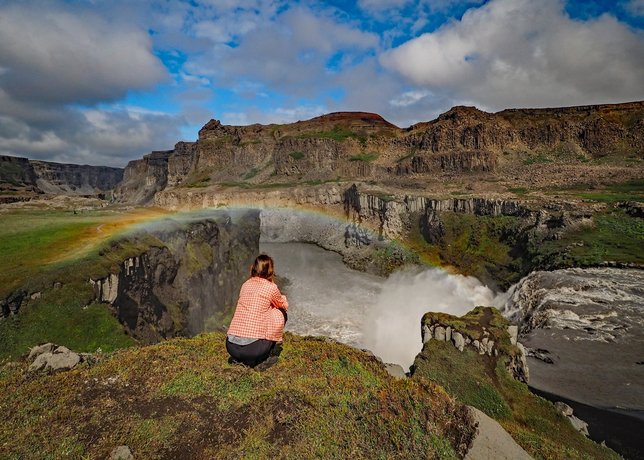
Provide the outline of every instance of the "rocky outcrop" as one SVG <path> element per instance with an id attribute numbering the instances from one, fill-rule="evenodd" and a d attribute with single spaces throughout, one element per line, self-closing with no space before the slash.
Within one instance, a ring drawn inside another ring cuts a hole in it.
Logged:
<path id="1" fill-rule="evenodd" d="M 162 222 L 151 233 L 162 242 L 162 246 L 150 248 L 139 256 L 129 258 L 122 262 L 118 271 L 104 278 L 88 280 L 93 286 L 96 300 L 111 304 L 119 320 L 133 336 L 145 343 L 153 343 L 172 336 L 194 335 L 208 328 L 220 327 L 235 306 L 239 289 L 247 277 L 248 269 L 257 253 L 259 244 L 259 222 L 258 211 L 248 211 L 234 215 L 222 212 L 195 218 L 187 222 L 171 221 Z"/>
<path id="2" fill-rule="evenodd" d="M 556 401 L 554 405 L 561 414 L 567 418 L 575 429 L 583 434 L 588 437 L 589 435 L 588 428 L 588 424 L 574 415 L 572 407 L 565 403 L 560 401 Z"/>
<path id="3" fill-rule="evenodd" d="M 3 155 L 0 159 L 0 194 L 6 194 L 10 193 L 16 196 L 28 197 L 34 194 L 46 194 L 91 195 L 109 192 L 122 180 L 124 171 L 122 168 L 57 163 Z M 2 198 L 10 198 L 8 195 Z"/>
<path id="4" fill-rule="evenodd" d="M 143 159 L 130 161 L 126 167 L 124 172 L 123 179 L 114 190 L 114 199 L 118 202 L 127 202 L 133 204 L 141 204 L 149 202 L 157 192 L 164 189 L 168 182 L 168 159 L 173 151 L 160 151 L 153 152 L 143 157 Z"/>
<path id="5" fill-rule="evenodd" d="M 529 374 L 525 349 L 522 344 L 517 342 L 517 325 L 509 325 L 503 330 L 490 319 L 495 315 L 501 316 L 498 312 L 492 314 L 492 309 L 483 309 L 483 307 L 478 307 L 469 315 L 476 316 L 481 313 L 481 321 L 476 322 L 467 320 L 461 321 L 449 315 L 428 313 L 423 317 L 421 329 L 421 337 L 423 345 L 431 340 L 450 343 L 462 353 L 468 347 L 480 355 L 497 358 L 500 353 L 508 358 L 506 367 L 513 378 L 528 384 Z"/>

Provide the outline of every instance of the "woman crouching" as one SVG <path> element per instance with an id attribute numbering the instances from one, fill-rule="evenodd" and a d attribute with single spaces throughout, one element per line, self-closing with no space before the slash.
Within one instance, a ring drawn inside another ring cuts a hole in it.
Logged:
<path id="1" fill-rule="evenodd" d="M 282 295 L 274 281 L 274 266 L 273 259 L 267 255 L 261 254 L 255 260 L 250 272 L 250 278 L 242 285 L 237 306 L 227 334 L 226 347 L 228 352 L 234 360 L 253 367 L 266 360 L 277 343 L 281 343 L 283 339 L 283 332 L 287 316 L 288 302 L 286 296 Z"/>

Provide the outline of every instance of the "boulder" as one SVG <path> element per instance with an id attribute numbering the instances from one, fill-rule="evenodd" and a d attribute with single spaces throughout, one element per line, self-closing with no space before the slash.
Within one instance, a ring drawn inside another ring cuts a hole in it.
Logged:
<path id="1" fill-rule="evenodd" d="M 557 409 L 560 412 L 565 416 L 572 416 L 573 414 L 573 409 L 568 405 L 560 401 L 559 401 L 554 404 Z"/>
<path id="2" fill-rule="evenodd" d="M 133 460 L 134 458 L 132 452 L 128 446 L 123 445 L 114 448 L 110 454 L 109 460 Z"/>
<path id="3" fill-rule="evenodd" d="M 589 436 L 588 428 L 588 424 L 582 420 L 577 417 L 573 415 L 573 410 L 570 406 L 565 403 L 559 401 L 554 404 L 557 410 L 563 415 L 568 418 L 571 423 L 576 430 L 580 432 L 586 436 Z"/>
<path id="4" fill-rule="evenodd" d="M 588 428 L 588 424 L 582 420 L 573 415 L 569 417 L 568 417 L 571 423 L 576 430 L 583 434 L 587 437 L 589 436 Z"/>
<path id="5" fill-rule="evenodd" d="M 452 328 L 449 326 L 447 326 L 446 331 L 445 341 L 449 342 L 450 340 L 451 342 L 452 332 Z"/>
<path id="6" fill-rule="evenodd" d="M 464 459 L 469 460 L 527 460 L 532 458 L 522 447 L 518 445 L 506 431 L 502 428 L 500 424 L 481 411 L 471 406 L 468 406 L 474 420 L 477 424 L 477 432 L 471 446 Z"/>
<path id="7" fill-rule="evenodd" d="M 47 343 L 31 348 L 27 360 L 32 361 L 40 355 L 44 353 L 52 353 L 56 346 L 52 343 Z"/>
<path id="8" fill-rule="evenodd" d="M 494 348 L 494 342 L 493 340 L 489 340 L 487 344 L 487 354 L 491 356 L 493 356 L 492 355 Z"/>
<path id="9" fill-rule="evenodd" d="M 465 344 L 465 340 L 460 332 L 453 332 L 452 335 L 454 345 L 459 351 L 463 351 L 464 349 Z"/>
<path id="10" fill-rule="evenodd" d="M 33 347 L 30 357 L 36 356 L 28 369 L 29 372 L 36 372 L 40 371 L 49 372 L 65 371 L 73 368 L 82 361 L 81 355 L 70 350 L 66 347 L 62 346 L 57 347 L 53 344 L 46 344 L 39 347 Z"/>
<path id="11" fill-rule="evenodd" d="M 402 379 L 407 377 L 404 370 L 401 365 L 390 363 L 385 363 L 385 370 L 393 377 Z"/>
<path id="12" fill-rule="evenodd" d="M 441 326 L 437 326 L 434 330 L 434 338 L 439 341 L 445 341 L 445 337 L 446 333 L 445 332 L 445 328 Z"/>

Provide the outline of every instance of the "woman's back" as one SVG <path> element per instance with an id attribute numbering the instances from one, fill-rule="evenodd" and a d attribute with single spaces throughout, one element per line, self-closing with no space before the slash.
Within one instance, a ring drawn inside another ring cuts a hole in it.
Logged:
<path id="1" fill-rule="evenodd" d="M 284 316 L 277 308 L 288 309 L 288 303 L 275 284 L 269 280 L 255 276 L 247 280 L 242 286 L 238 303 L 228 331 L 229 335 L 251 338 L 266 339 L 278 341 L 282 341 L 282 332 L 284 325 Z"/>

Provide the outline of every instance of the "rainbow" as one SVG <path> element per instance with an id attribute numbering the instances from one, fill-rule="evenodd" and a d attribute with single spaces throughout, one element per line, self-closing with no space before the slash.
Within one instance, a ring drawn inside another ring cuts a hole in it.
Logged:
<path id="1" fill-rule="evenodd" d="M 224 206 L 191 209 L 169 210 L 157 207 L 146 207 L 121 210 L 117 208 L 108 209 L 114 214 L 99 218 L 98 225 L 88 227 L 62 254 L 47 262 L 60 262 L 80 258 L 104 243 L 126 237 L 131 234 L 153 229 L 160 226 L 169 221 L 186 222 L 212 217 L 219 213 L 224 212 L 234 214 L 254 209 L 262 211 L 267 210 L 288 213 L 297 213 L 298 217 L 318 221 L 321 225 L 336 226 L 345 226 L 353 222 L 340 213 L 305 205 L 291 206 L 272 206 L 264 204 L 252 205 L 245 202 L 238 204 L 234 203 Z M 369 224 L 361 223 L 360 228 L 367 232 L 371 238 L 378 239 L 378 230 Z"/>

